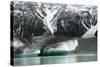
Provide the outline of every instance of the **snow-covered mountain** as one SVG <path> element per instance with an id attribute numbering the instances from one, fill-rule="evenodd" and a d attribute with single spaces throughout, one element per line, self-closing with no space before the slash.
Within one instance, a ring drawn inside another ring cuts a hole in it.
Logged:
<path id="1" fill-rule="evenodd" d="M 59 42 L 66 41 L 66 39 L 76 37 L 77 40 L 77 37 L 84 38 L 91 38 L 95 37 L 95 33 L 97 32 L 97 7 L 95 6 L 76 5 L 65 4 L 61 4 L 43 3 L 30 2 L 18 1 L 12 1 L 11 4 L 11 23 L 13 24 L 12 27 L 13 37 L 19 39 L 18 42 L 16 40 L 12 40 L 14 41 L 14 47 L 21 47 L 25 44 L 26 45 L 24 42 L 26 42 L 28 45 L 31 44 L 30 47 L 35 47 L 41 50 L 43 46 L 44 48 L 46 44 L 47 46 L 47 42 L 51 40 L 59 37 L 60 38 L 56 41 Z M 62 38 L 63 35 L 66 38 Z M 17 43 L 20 44 L 16 46 Z M 22 40 L 22 42 L 21 44 L 20 42 Z M 75 47 L 77 47 L 76 45 Z M 61 38 L 63 39 L 60 39 Z M 73 42 L 74 44 L 74 41 Z"/>

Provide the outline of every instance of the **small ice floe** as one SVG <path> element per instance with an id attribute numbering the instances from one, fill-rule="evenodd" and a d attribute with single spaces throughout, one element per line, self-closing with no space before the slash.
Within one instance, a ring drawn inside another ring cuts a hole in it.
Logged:
<path id="1" fill-rule="evenodd" d="M 38 49 L 34 49 L 30 48 L 32 49 L 28 48 L 25 48 L 23 52 L 23 54 L 39 54 L 40 52 L 40 50 Z"/>

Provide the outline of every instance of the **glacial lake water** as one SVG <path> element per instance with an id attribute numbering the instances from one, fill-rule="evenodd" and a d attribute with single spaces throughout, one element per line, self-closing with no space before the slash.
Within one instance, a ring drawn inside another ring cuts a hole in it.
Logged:
<path id="1" fill-rule="evenodd" d="M 77 62 L 75 63 L 79 62 L 83 62 L 96 61 L 97 60 L 97 56 L 96 52 L 92 51 L 94 52 L 83 52 L 75 54 L 71 54 L 56 56 L 33 56 L 32 58 L 32 55 L 28 56 L 30 55 L 26 56 L 20 56 L 20 58 L 18 57 L 13 59 L 15 67 L 16 66 L 22 66 L 26 65 L 24 66 L 29 65 L 35 65 L 48 64 L 59 64 L 72 63 Z"/>

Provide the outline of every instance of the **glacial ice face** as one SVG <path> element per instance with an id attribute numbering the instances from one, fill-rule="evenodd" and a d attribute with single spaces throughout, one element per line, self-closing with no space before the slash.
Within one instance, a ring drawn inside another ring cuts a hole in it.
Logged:
<path id="1" fill-rule="evenodd" d="M 74 51 L 78 45 L 78 40 L 76 39 L 72 40 L 70 40 L 57 43 L 58 44 L 60 44 L 58 47 L 54 48 L 51 47 L 47 49 L 47 52 L 60 51 Z"/>

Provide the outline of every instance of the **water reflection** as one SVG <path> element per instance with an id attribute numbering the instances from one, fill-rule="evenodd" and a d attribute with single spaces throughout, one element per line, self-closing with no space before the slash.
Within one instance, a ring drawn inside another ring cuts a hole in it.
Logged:
<path id="1" fill-rule="evenodd" d="M 98 56 L 95 54 L 84 54 L 76 55 L 72 54 L 74 55 L 70 54 L 72 55 L 60 56 L 51 56 L 37 57 L 30 57 L 26 58 L 28 57 L 20 58 L 15 58 L 14 60 L 14 64 L 15 66 L 26 65 L 32 65 L 45 64 L 61 64 L 66 63 L 79 62 L 84 62 L 91 61 L 95 61 L 98 59 L 96 57 Z"/>

